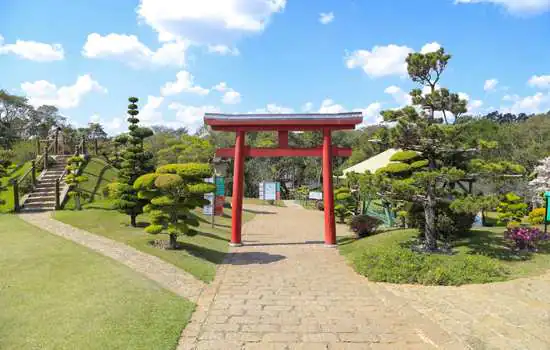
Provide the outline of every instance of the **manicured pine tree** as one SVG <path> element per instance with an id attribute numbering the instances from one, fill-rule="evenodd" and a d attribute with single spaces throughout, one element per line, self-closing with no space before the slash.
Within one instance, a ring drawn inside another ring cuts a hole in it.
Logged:
<path id="1" fill-rule="evenodd" d="M 144 150 L 144 139 L 153 135 L 153 130 L 138 126 L 139 120 L 137 116 L 139 113 L 137 103 L 139 98 L 133 97 L 129 97 L 128 113 L 129 131 L 127 135 L 119 139 L 124 141 L 125 149 L 122 154 L 119 175 L 120 182 L 116 183 L 110 185 L 110 189 L 111 197 L 115 199 L 114 204 L 115 208 L 121 212 L 130 216 L 130 220 L 131 226 L 136 226 L 136 217 L 143 213 L 143 208 L 149 201 L 143 198 L 138 198 L 137 192 L 133 187 L 135 180 L 140 176 L 154 171 L 154 166 L 152 161 L 153 157 L 151 153 Z"/>
<path id="2" fill-rule="evenodd" d="M 136 180 L 133 187 L 138 193 L 139 198 L 150 200 L 150 204 L 146 205 L 144 209 L 149 215 L 152 223 L 144 230 L 151 234 L 169 234 L 169 249 L 178 249 L 177 235 L 193 235 L 197 233 L 192 227 L 198 226 L 199 222 L 192 210 L 209 202 L 204 199 L 204 193 L 215 192 L 215 184 L 204 182 L 204 178 L 212 176 L 213 170 L 209 164 L 201 163 L 188 163 L 186 164 L 170 164 L 159 167 L 156 172 L 143 175 Z"/>
<path id="3" fill-rule="evenodd" d="M 473 215 L 491 203 L 490 197 L 468 194 L 458 189 L 457 183 L 464 179 L 478 178 L 482 176 L 501 176 L 508 173 L 520 174 L 525 170 L 520 166 L 507 162 L 489 163 L 477 158 L 480 152 L 495 145 L 477 139 L 473 145 L 466 142 L 465 123 L 460 123 L 461 116 L 467 111 L 466 107 L 467 103 L 459 95 L 444 88 L 438 89 L 440 79 L 451 57 L 441 48 L 435 52 L 410 54 L 406 60 L 409 78 L 428 90 L 414 89 L 410 93 L 414 107 L 408 106 L 398 110 L 388 110 L 381 113 L 385 121 L 396 124 L 389 131 L 389 140 L 392 147 L 404 149 L 402 156 L 418 154 L 418 159 L 403 159 L 398 163 L 394 163 L 384 169 L 386 173 L 398 174 L 401 176 L 390 176 L 382 181 L 383 192 L 390 198 L 413 203 L 423 209 L 420 225 L 423 229 L 424 243 L 422 249 L 428 251 L 438 251 L 437 240 L 440 232 L 449 230 L 456 226 L 461 218 L 449 213 L 449 209 L 456 213 L 463 213 L 472 217 L 465 221 L 473 222 Z"/>
<path id="4" fill-rule="evenodd" d="M 81 200 L 85 195 L 85 194 L 80 187 L 80 183 L 86 182 L 88 178 L 86 176 L 77 174 L 82 167 L 85 162 L 84 158 L 80 156 L 74 156 L 68 159 L 66 168 L 68 173 L 65 179 L 66 184 L 70 186 L 71 189 L 68 195 L 73 197 L 75 201 L 75 210 L 81 210 Z"/>
<path id="5" fill-rule="evenodd" d="M 0 178 L 2 178 L 8 175 L 8 170 L 11 164 L 12 164 L 11 159 L 13 157 L 13 153 L 9 151 L 3 150 L 0 149 Z M 0 192 L 7 190 L 7 186 L 2 186 L 2 184 L 0 181 Z M 0 199 L 0 205 L 5 204 L 4 200 Z"/>

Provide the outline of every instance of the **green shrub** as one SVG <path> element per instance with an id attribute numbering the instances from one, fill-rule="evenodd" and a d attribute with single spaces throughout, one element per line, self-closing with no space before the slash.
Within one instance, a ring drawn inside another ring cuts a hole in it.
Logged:
<path id="1" fill-rule="evenodd" d="M 439 202 L 436 207 L 436 232 L 438 239 L 452 240 L 458 238 L 468 235 L 472 227 L 475 217 L 476 216 L 468 213 L 458 213 L 450 209 L 450 204 L 443 202 Z M 420 232 L 419 236 L 423 238 L 425 227 L 425 215 L 423 206 L 416 203 L 411 206 L 408 218 L 410 227 L 418 228 Z"/>
<path id="2" fill-rule="evenodd" d="M 420 169 L 424 168 L 428 166 L 429 162 L 428 160 L 419 160 L 410 164 L 411 168 L 414 170 Z"/>
<path id="3" fill-rule="evenodd" d="M 390 163 L 385 167 L 381 168 L 377 170 L 377 172 L 381 172 L 389 174 L 401 174 L 409 172 L 411 170 L 411 166 L 405 163 Z"/>
<path id="4" fill-rule="evenodd" d="M 521 222 L 523 218 L 527 213 L 528 205 L 524 203 L 522 197 L 510 191 L 501 197 L 501 202 L 498 204 L 497 209 L 499 222 L 508 224 L 510 222 Z"/>
<path id="5" fill-rule="evenodd" d="M 407 151 L 401 151 L 397 152 L 391 156 L 390 161 L 398 162 L 402 162 L 409 163 L 419 158 L 420 156 L 418 152 L 410 150 L 405 150 Z"/>
<path id="6" fill-rule="evenodd" d="M 494 282 L 504 280 L 508 272 L 504 266 L 488 257 L 480 255 L 446 255 L 417 253 L 405 248 L 396 245 L 391 247 L 382 247 L 372 248 L 352 257 L 352 263 L 356 271 L 370 280 L 377 282 L 386 282 L 403 284 L 444 285 L 457 285 Z"/>
<path id="7" fill-rule="evenodd" d="M 528 218 L 528 222 L 533 225 L 538 225 L 543 223 L 545 218 L 546 210 L 545 208 L 534 208 L 529 214 Z"/>
<path id="8" fill-rule="evenodd" d="M 378 218 L 367 215 L 356 215 L 351 218 L 349 226 L 351 230 L 356 234 L 356 238 L 362 238 L 373 234 L 376 230 L 379 225 L 383 222 Z"/>

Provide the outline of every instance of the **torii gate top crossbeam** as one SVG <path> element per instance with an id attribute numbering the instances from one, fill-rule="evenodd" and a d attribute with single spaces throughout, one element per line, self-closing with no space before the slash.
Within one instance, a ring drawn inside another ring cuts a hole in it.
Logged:
<path id="1" fill-rule="evenodd" d="M 224 131 L 268 131 L 270 130 L 283 131 L 297 130 L 296 131 L 329 129 L 333 130 L 354 129 L 356 125 L 362 122 L 362 112 L 348 112 L 346 113 L 290 114 L 227 114 L 209 113 L 205 114 L 204 120 L 205 124 L 211 126 L 213 130 Z"/>

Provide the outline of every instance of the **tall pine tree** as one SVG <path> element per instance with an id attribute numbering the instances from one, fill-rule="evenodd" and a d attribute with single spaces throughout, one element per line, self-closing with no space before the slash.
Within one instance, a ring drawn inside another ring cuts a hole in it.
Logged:
<path id="1" fill-rule="evenodd" d="M 110 185 L 110 192 L 111 196 L 114 200 L 114 205 L 117 210 L 130 216 L 131 222 L 131 226 L 136 226 L 136 217 L 143 213 L 143 208 L 149 201 L 138 197 L 137 191 L 133 187 L 135 180 L 140 176 L 154 171 L 153 158 L 153 154 L 144 150 L 144 139 L 153 135 L 152 129 L 138 126 L 139 120 L 137 117 L 139 113 L 137 103 L 139 98 L 133 97 L 129 97 L 128 113 L 129 131 L 126 137 L 120 138 L 124 143 L 125 149 L 122 155 L 121 167 L 119 173 L 120 182 L 116 183 Z"/>

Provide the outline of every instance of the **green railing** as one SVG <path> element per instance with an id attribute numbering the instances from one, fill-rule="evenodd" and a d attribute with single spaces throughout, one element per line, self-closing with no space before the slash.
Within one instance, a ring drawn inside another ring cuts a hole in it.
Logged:
<path id="1" fill-rule="evenodd" d="M 388 206 L 383 205 L 380 201 L 368 200 L 363 202 L 363 206 L 362 210 L 363 214 L 375 217 L 381 220 L 384 224 L 384 225 L 389 227 L 394 225 L 395 221 L 395 217 L 393 213 Z"/>

